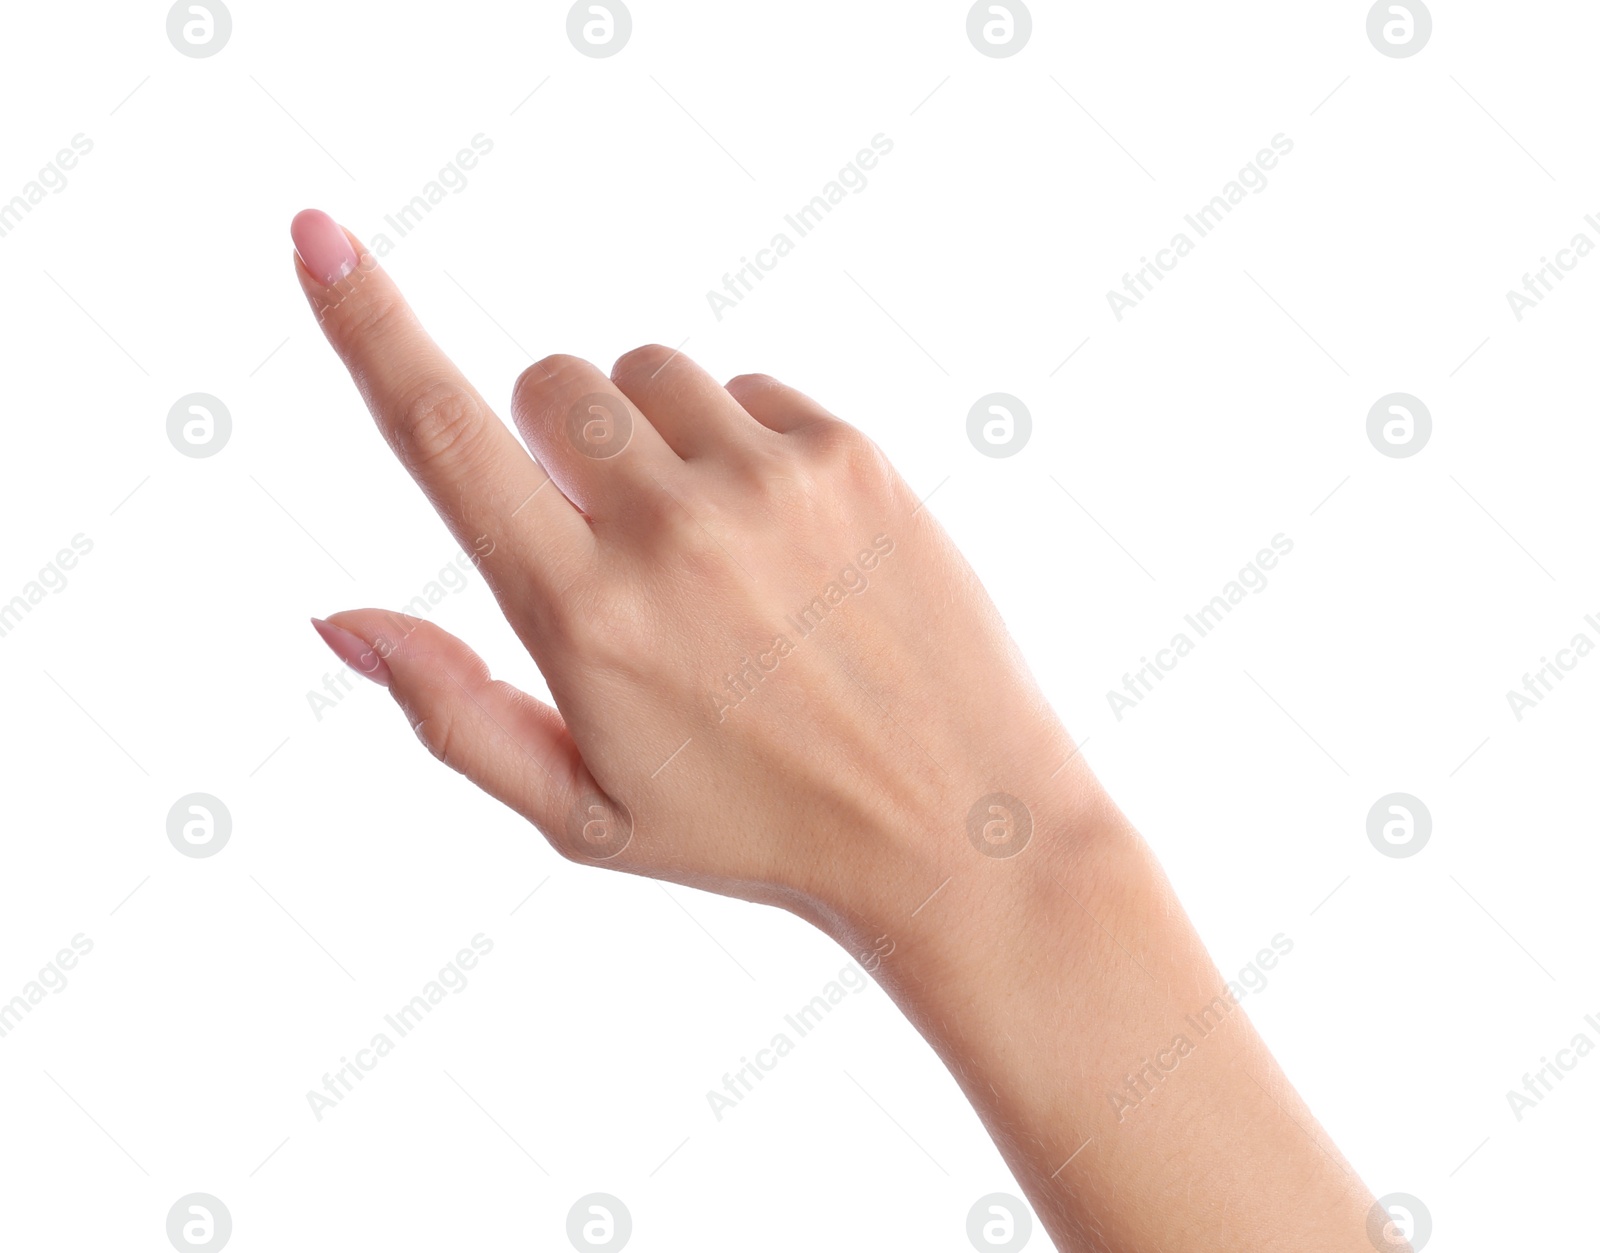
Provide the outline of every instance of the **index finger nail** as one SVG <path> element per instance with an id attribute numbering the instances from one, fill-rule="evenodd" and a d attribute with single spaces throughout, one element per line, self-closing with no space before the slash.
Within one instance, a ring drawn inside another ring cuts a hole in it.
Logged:
<path id="1" fill-rule="evenodd" d="M 307 209 L 296 215 L 291 224 L 291 236 L 302 264 L 315 277 L 327 285 L 335 284 L 357 267 L 357 257 L 345 233 L 334 220 L 321 210 Z"/>

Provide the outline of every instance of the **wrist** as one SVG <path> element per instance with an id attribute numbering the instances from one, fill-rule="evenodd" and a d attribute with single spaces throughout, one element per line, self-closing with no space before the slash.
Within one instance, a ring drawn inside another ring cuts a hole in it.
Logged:
<path id="1" fill-rule="evenodd" d="M 1024 983 L 1042 962 L 1059 982 L 1058 958 L 1078 964 L 1109 941 L 1105 919 L 1119 919 L 1166 885 L 1142 841 L 1082 761 L 1075 757 L 1066 768 L 1032 786 L 1017 784 L 1018 793 L 1000 792 L 988 783 L 950 791 L 938 819 L 925 819 L 911 838 L 879 840 L 869 864 L 851 870 L 848 889 L 829 893 L 806 916 L 854 955 L 898 999 L 913 996 L 918 1003 L 965 998 L 977 986 L 994 993 Z"/>
<path id="2" fill-rule="evenodd" d="M 900 914 L 883 907 L 835 932 L 896 1001 L 962 1087 L 1058 1246 L 1117 1250 L 1152 1247 L 1349 1249 L 1359 1247 L 1371 1196 L 1314 1122 L 1229 993 L 1151 853 L 1084 767 L 1060 790 L 1038 791 L 1029 843 L 1010 857 L 985 856 L 962 831 L 967 856 L 939 862 L 929 888 Z M 1213 1222 L 1216 1208 L 1237 1216 L 1233 1226 Z M 885 900 L 916 895 L 902 882 Z M 1280 1209 L 1284 1197 L 1298 1198 L 1292 1217 Z"/>

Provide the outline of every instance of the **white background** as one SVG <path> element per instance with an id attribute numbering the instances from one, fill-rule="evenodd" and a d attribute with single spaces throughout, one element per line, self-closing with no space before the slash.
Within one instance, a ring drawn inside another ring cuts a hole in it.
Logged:
<path id="1" fill-rule="evenodd" d="M 383 692 L 362 684 L 318 719 L 306 697 L 338 668 L 305 621 L 346 607 L 406 604 L 456 555 L 449 537 L 378 438 L 294 283 L 288 220 L 316 204 L 368 239 L 480 132 L 494 150 L 385 260 L 445 348 L 497 403 L 529 359 L 566 350 L 602 364 L 643 341 L 679 345 L 720 377 L 762 369 L 800 386 L 872 435 L 978 568 L 1058 710 L 1166 866 L 1225 974 L 1283 931 L 1295 948 L 1245 1007 L 1371 1189 L 1422 1198 L 1439 1248 L 1576 1247 L 1589 1230 L 1600 1059 L 1588 1058 L 1519 1123 L 1505 1096 L 1600 1012 L 1593 930 L 1597 658 L 1518 722 L 1504 695 L 1600 612 L 1593 548 L 1595 258 L 1518 323 L 1504 296 L 1599 211 L 1593 5 L 1435 3 L 1432 41 L 1412 59 L 1382 57 L 1367 40 L 1365 3 L 1035 4 L 1032 41 L 1007 60 L 973 50 L 962 3 L 634 4 L 631 43 L 605 61 L 573 50 L 562 4 L 234 3 L 230 43 L 208 60 L 174 51 L 161 4 L 9 5 L 4 16 L 0 201 L 18 193 L 78 133 L 94 150 L 0 242 L 7 448 L 0 462 L 0 601 L 19 593 L 80 532 L 94 549 L 0 644 L 5 771 L 0 1000 L 16 994 L 80 931 L 94 950 L 0 1045 L 7 1237 L 19 1247 L 162 1250 L 171 1203 L 198 1190 L 227 1203 L 235 1249 L 558 1248 L 577 1197 L 612 1192 L 634 1215 L 633 1249 L 964 1249 L 971 1203 L 1016 1185 L 941 1065 L 874 985 L 852 996 L 719 1123 L 705 1099 L 848 959 L 787 915 L 562 862 L 533 830 L 427 757 Z M 495 948 L 450 1000 L 319 1123 L 305 1097 L 479 931 Z M 1280 531 L 1295 548 L 1253 597 L 1120 722 L 1105 696 Z M 705 296 L 880 131 L 894 151 L 744 302 L 717 321 Z M 1294 152 L 1122 322 L 1105 296 L 1280 132 Z M 544 690 L 477 577 L 435 613 L 514 683 Z M 980 457 L 964 433 L 971 402 L 999 390 L 1026 401 L 1035 432 L 1018 456 Z M 1423 398 L 1435 425 L 1420 455 L 1391 460 L 1367 442 L 1367 409 L 1395 390 Z M 1393 790 L 1421 797 L 1435 826 L 1420 855 L 1392 860 L 1367 842 L 1366 811 Z M 190 391 L 223 399 L 234 433 L 214 458 L 180 457 L 165 436 L 168 407 Z M 167 809 L 196 790 L 224 800 L 234 833 L 216 857 L 184 858 L 166 839 Z"/>

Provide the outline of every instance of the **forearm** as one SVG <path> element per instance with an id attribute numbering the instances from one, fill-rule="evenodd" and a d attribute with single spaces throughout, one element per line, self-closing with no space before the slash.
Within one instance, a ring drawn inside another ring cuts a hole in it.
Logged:
<path id="1" fill-rule="evenodd" d="M 1307 1110 L 1237 1005 L 1147 848 L 1084 771 L 1049 803 L 1031 806 L 1034 834 L 1022 856 L 957 860 L 936 897 L 897 925 L 884 919 L 877 976 L 948 1066 L 979 1113 L 1056 1243 L 1063 1250 L 1368 1250 L 1364 1224 L 1373 1199 Z"/>

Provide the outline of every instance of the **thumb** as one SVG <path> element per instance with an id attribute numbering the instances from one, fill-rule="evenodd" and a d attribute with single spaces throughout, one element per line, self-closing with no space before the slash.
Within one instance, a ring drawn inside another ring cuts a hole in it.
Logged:
<path id="1" fill-rule="evenodd" d="M 428 621 L 385 610 L 363 609 L 337 613 L 329 620 L 312 619 L 313 626 L 332 651 L 352 669 L 390 689 L 420 740 L 437 758 L 534 823 L 563 855 L 582 861 L 603 860 L 621 851 L 631 836 L 631 820 L 594 783 L 558 711 L 506 682 L 492 679 L 485 663 L 461 640 Z"/>

